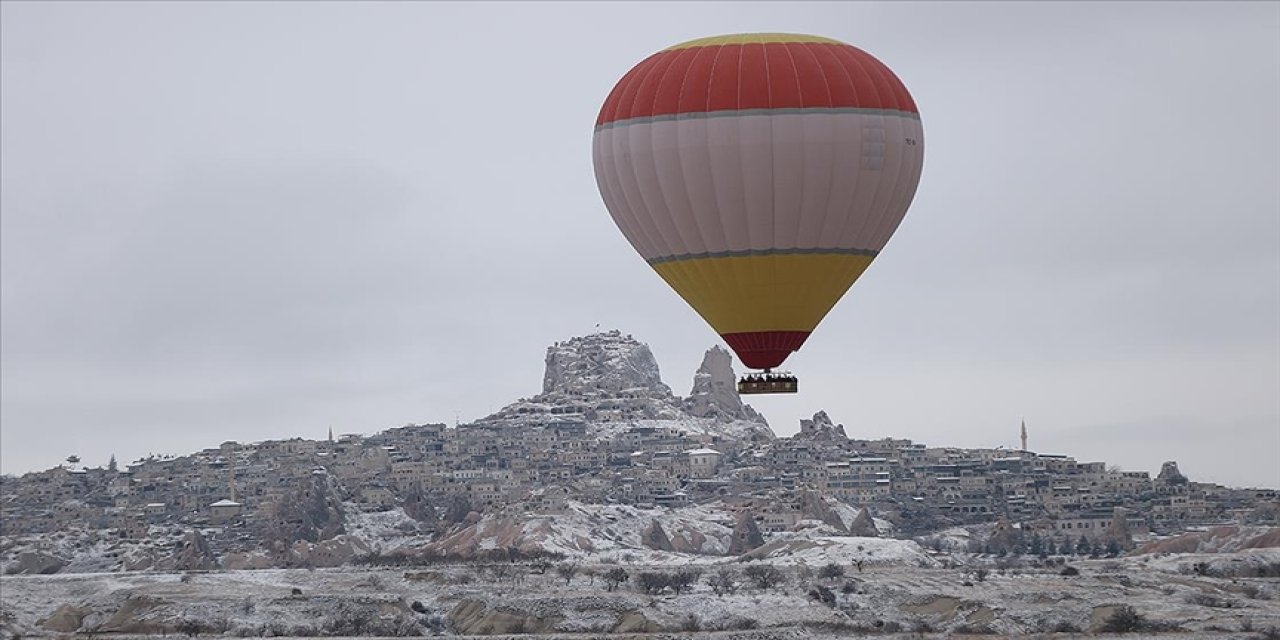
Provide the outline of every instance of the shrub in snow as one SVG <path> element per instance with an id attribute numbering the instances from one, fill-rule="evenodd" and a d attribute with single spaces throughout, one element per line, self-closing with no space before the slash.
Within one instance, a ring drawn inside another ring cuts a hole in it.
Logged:
<path id="1" fill-rule="evenodd" d="M 619 567 L 615 567 L 605 572 L 602 576 L 606 586 L 606 590 L 610 592 L 614 591 L 621 583 L 628 581 L 630 577 L 626 570 Z"/>
<path id="2" fill-rule="evenodd" d="M 1081 631 L 1080 627 L 1068 621 L 1063 620 L 1055 623 L 1050 626 L 1049 630 L 1054 633 L 1077 633 Z"/>
<path id="3" fill-rule="evenodd" d="M 684 569 L 670 574 L 668 578 L 668 584 L 677 595 L 687 591 L 692 591 L 692 587 L 700 576 L 700 572 L 694 569 Z"/>
<path id="4" fill-rule="evenodd" d="M 693 614 L 689 614 L 682 622 L 680 626 L 680 631 L 689 632 L 698 632 L 702 630 L 702 626 L 700 621 L 697 616 Z"/>
<path id="5" fill-rule="evenodd" d="M 813 570 L 806 564 L 803 563 L 795 568 L 796 580 L 802 583 L 810 580 L 813 576 Z"/>
<path id="6" fill-rule="evenodd" d="M 759 589 L 766 590 L 784 583 L 785 579 L 781 571 L 771 565 L 754 565 L 747 567 L 744 571 L 744 575 Z"/>
<path id="7" fill-rule="evenodd" d="M 1236 603 L 1229 599 L 1220 597 L 1205 593 L 1197 593 L 1188 595 L 1186 599 L 1188 603 L 1206 607 L 1217 608 L 1232 608 Z"/>
<path id="8" fill-rule="evenodd" d="M 636 577 L 636 586 L 645 593 L 652 595 L 660 593 L 668 586 L 667 575 L 655 572 L 641 572 Z"/>
<path id="9" fill-rule="evenodd" d="M 996 633 L 993 627 L 988 624 L 965 623 L 955 628 L 952 633 L 959 634 L 992 635 Z"/>
<path id="10" fill-rule="evenodd" d="M 738 583 L 738 578 L 737 573 L 727 568 L 722 568 L 710 576 L 707 581 L 708 584 L 716 595 L 720 596 L 733 594 L 737 591 Z"/>
<path id="11" fill-rule="evenodd" d="M 822 585 L 817 585 L 808 592 L 808 597 L 825 605 L 830 607 L 834 607 L 836 602 L 836 594 L 829 588 Z"/>
<path id="12" fill-rule="evenodd" d="M 833 563 L 831 563 L 822 567 L 818 572 L 818 577 L 824 579 L 836 579 L 844 577 L 845 571 L 841 565 Z"/>
<path id="13" fill-rule="evenodd" d="M 1107 617 L 1101 629 L 1102 631 L 1112 633 L 1124 633 L 1140 631 L 1146 626 L 1146 619 L 1131 606 L 1127 605 L 1121 605 L 1111 615 Z"/>
<path id="14" fill-rule="evenodd" d="M 567 586 L 580 569 L 577 563 L 565 563 L 556 567 L 556 573 L 566 581 Z"/>

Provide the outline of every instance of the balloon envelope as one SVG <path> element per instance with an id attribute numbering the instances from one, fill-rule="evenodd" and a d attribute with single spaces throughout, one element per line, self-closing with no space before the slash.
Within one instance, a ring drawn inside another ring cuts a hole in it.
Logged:
<path id="1" fill-rule="evenodd" d="M 881 62 L 856 47 L 822 37 L 787 34 L 745 34 L 700 39 L 670 47 L 643 60 L 622 77 L 607 98 L 597 119 L 593 141 L 594 168 L 602 199 L 622 233 L 653 269 L 721 335 L 748 368 L 777 368 L 802 343 L 884 247 L 902 219 L 914 195 L 923 165 L 923 134 L 918 109 L 903 83 Z"/>

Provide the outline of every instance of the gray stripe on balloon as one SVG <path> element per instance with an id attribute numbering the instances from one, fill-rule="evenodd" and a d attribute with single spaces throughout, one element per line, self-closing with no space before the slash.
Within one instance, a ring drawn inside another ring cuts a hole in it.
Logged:
<path id="1" fill-rule="evenodd" d="M 668 121 L 769 115 L 842 114 L 851 114 L 897 116 L 915 120 L 920 120 L 920 114 L 902 110 L 846 107 L 837 108 L 825 107 L 803 107 L 801 108 L 782 108 L 734 109 L 705 112 L 691 112 L 638 117 L 612 121 L 595 127 L 595 131 L 599 132 L 618 127 Z"/>
<path id="2" fill-rule="evenodd" d="M 666 256 L 649 259 L 645 262 L 651 265 L 694 259 L 759 256 L 780 255 L 821 255 L 825 254 L 842 255 L 856 255 L 874 257 L 878 255 L 878 251 L 867 249 L 830 248 L 804 248 L 782 249 L 774 249 L 710 252 L 686 254 L 672 256 Z"/>

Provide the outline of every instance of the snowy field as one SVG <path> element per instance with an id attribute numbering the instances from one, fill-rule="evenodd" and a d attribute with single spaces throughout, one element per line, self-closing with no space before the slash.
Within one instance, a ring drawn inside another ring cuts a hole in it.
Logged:
<path id="1" fill-rule="evenodd" d="M 521 565 L 445 565 L 405 568 L 344 568 L 168 573 L 88 573 L 0 577 L 0 619 L 5 637 L 51 637 L 64 634 L 276 636 L 536 635 L 546 637 L 742 638 L 911 637 L 967 634 L 1067 638 L 1100 631 L 1121 605 L 1131 605 L 1153 636 L 1265 638 L 1269 629 L 1280 629 L 1280 582 L 1273 578 L 1204 576 L 1191 569 L 1202 561 L 1223 569 L 1280 561 L 1277 549 L 1229 554 L 1189 554 L 1071 562 L 1081 575 L 1061 576 L 1062 566 L 1001 569 L 964 556 L 941 556 L 928 567 L 915 562 L 847 564 L 857 550 L 823 547 L 820 537 L 808 547 L 762 561 L 689 564 L 579 563 L 570 577 L 552 567 Z M 694 584 L 681 592 L 644 593 L 639 574 L 691 570 L 701 572 Z M 743 572 L 752 567 L 777 567 L 784 582 L 764 588 L 751 584 Z M 737 576 L 734 592 L 718 594 L 708 579 L 725 569 Z M 609 591 L 604 574 L 625 570 L 629 579 Z M 821 568 L 834 560 L 845 576 L 822 576 Z"/>

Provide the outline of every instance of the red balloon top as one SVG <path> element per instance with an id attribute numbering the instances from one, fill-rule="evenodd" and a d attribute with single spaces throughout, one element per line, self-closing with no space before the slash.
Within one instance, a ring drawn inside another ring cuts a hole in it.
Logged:
<path id="1" fill-rule="evenodd" d="M 655 53 L 635 66 L 618 82 L 606 100 L 596 122 L 597 126 L 638 118 L 660 118 L 728 111 L 793 109 L 882 110 L 919 114 L 914 100 L 898 77 L 876 58 L 856 47 L 821 37 L 786 34 L 747 34 L 699 39 Z"/>

